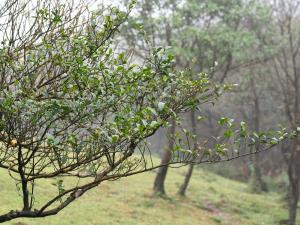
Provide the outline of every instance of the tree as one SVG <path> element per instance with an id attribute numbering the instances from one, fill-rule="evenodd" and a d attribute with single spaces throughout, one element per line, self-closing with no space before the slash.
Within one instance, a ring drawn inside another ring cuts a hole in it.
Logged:
<path id="1" fill-rule="evenodd" d="M 202 103 L 214 101 L 227 86 L 213 84 L 204 73 L 192 76 L 190 70 L 173 70 L 174 57 L 163 48 L 150 48 L 144 61 L 139 64 L 128 63 L 128 52 L 121 52 L 114 37 L 120 26 L 126 21 L 134 3 L 130 3 L 126 11 L 122 11 L 114 7 L 110 7 L 93 10 L 83 2 L 63 1 L 50 2 L 45 0 L 29 1 L 6 1 L 1 8 L 0 82 L 0 168 L 6 170 L 19 188 L 22 201 L 22 209 L 12 210 L 0 216 L 0 223 L 22 217 L 43 217 L 55 215 L 88 191 L 104 182 L 148 171 L 166 165 L 153 165 L 146 139 L 163 126 L 168 127 L 168 122 L 171 118 L 176 119 L 180 113 L 185 112 Z M 171 160 L 167 163 L 198 163 L 228 160 L 268 149 L 279 142 L 298 135 L 295 130 L 290 134 L 281 131 L 259 137 L 248 131 L 245 124 L 235 125 L 229 118 L 223 118 L 219 124 L 227 126 L 225 135 L 227 143 L 216 142 L 213 148 L 200 147 L 188 149 L 179 138 L 174 137 L 174 149 L 171 149 Z M 44 181 L 59 177 L 57 193 L 45 202 L 36 201 L 37 191 L 35 185 Z M 71 186 L 64 187 L 63 182 L 69 177 L 80 179 Z M 260 149 L 253 150 L 253 146 L 256 141 L 262 142 Z M 247 148 L 250 152 L 239 152 L 240 147 Z M 190 136 L 185 132 L 188 141 Z"/>
<path id="2" fill-rule="evenodd" d="M 142 65 L 128 64 L 126 54 L 115 50 L 114 35 L 126 20 L 133 6 L 132 2 L 125 13 L 113 7 L 91 11 L 88 5 L 81 2 L 77 4 L 72 1 L 57 1 L 53 3 L 41 0 L 37 2 L 33 1 L 6 1 L 1 8 L 1 26 L 0 69 L 1 73 L 0 80 L 0 146 L 1 168 L 9 171 L 11 178 L 15 180 L 21 191 L 23 206 L 21 210 L 12 211 L 0 216 L 1 222 L 20 217 L 44 217 L 57 213 L 83 194 L 106 180 L 111 180 L 130 175 L 135 170 L 146 171 L 146 145 L 142 143 L 160 127 L 167 125 L 167 120 L 176 114 L 189 109 L 194 102 L 194 96 L 200 94 L 203 102 L 213 100 L 215 96 L 215 89 L 204 74 L 200 74 L 197 80 L 189 80 L 189 71 L 176 72 L 171 69 L 173 58 L 161 48 L 149 49 L 148 57 Z M 63 176 L 73 176 L 83 179 L 81 183 L 67 189 L 63 188 L 63 181 L 57 184 L 58 194 L 41 205 L 35 205 L 35 184 L 43 180 Z M 140 151 L 140 158 L 133 156 L 134 151 Z"/>
<path id="3" fill-rule="evenodd" d="M 194 166 L 193 164 L 190 164 L 188 168 L 188 172 L 186 174 L 184 181 L 180 187 L 178 193 L 181 196 L 185 196 L 187 188 L 189 184 L 189 182 L 193 172 Z M 193 144 L 193 149 L 196 149 L 197 147 L 197 125 L 195 113 L 195 110 L 192 110 L 190 115 L 191 125 L 191 132 L 192 132 L 194 136 L 192 146 Z"/>
<path id="4" fill-rule="evenodd" d="M 299 12 L 299 1 L 287 1 L 281 2 L 273 1 L 271 7 L 272 23 L 267 25 L 263 32 L 260 34 L 265 45 L 275 48 L 277 53 L 270 62 L 270 66 L 273 70 L 274 76 L 277 86 L 277 91 L 272 93 L 280 100 L 284 109 L 283 112 L 290 127 L 297 127 L 300 122 L 300 93 L 299 52 L 300 48 L 299 25 L 300 21 Z M 283 146 L 282 151 L 288 167 L 289 187 L 289 199 L 288 203 L 289 207 L 289 225 L 295 225 L 296 221 L 297 207 L 299 198 L 300 174 L 300 139 L 296 138 L 287 145 Z M 276 32 L 279 36 L 273 37 L 265 35 L 272 33 Z"/>
<path id="5" fill-rule="evenodd" d="M 230 0 L 225 2 L 216 0 L 196 1 L 166 0 L 164 1 L 141 1 L 134 19 L 131 23 L 133 26 L 137 24 L 143 24 L 147 34 L 152 43 L 164 43 L 173 47 L 176 60 L 175 66 L 178 68 L 184 68 L 189 67 L 196 73 L 203 71 L 209 73 L 210 78 L 222 83 L 225 79 L 231 70 L 255 64 L 260 61 L 260 55 L 253 51 L 253 46 L 257 41 L 254 33 L 249 28 L 248 23 L 255 18 L 260 21 L 260 14 L 258 17 L 259 6 L 250 1 Z M 165 193 L 164 184 L 167 168 L 160 168 L 154 182 L 154 193 Z M 130 32 L 126 35 L 127 43 L 134 48 L 140 49 L 144 48 L 134 32 Z M 168 141 L 168 148 L 163 152 L 162 161 L 163 165 L 169 158 L 169 151 L 173 146 L 172 141 Z M 192 173 L 193 168 L 190 168 L 186 178 L 184 186 L 187 186 Z M 197 109 L 195 108 L 195 112 L 191 114 L 190 119 L 192 121 L 196 120 Z M 168 133 L 168 137 L 174 136 L 176 129 L 171 129 Z M 197 136 L 204 136 L 202 133 Z M 181 193 L 186 192 L 181 189 Z"/>
<path id="6" fill-rule="evenodd" d="M 262 74 L 266 72 L 259 68 L 261 66 L 256 66 L 256 68 L 251 68 L 248 75 L 249 79 L 244 79 L 243 85 L 240 86 L 241 90 L 238 96 L 239 100 L 235 99 L 233 100 L 233 104 L 238 101 L 239 102 L 238 107 L 241 112 L 243 119 L 249 124 L 251 124 L 251 129 L 259 133 L 261 127 L 263 122 L 267 124 L 267 119 L 265 118 L 268 113 L 265 108 L 269 108 L 269 104 L 265 103 L 263 100 L 268 98 L 265 95 L 268 93 L 267 80 Z M 258 154 L 252 156 L 252 163 L 250 166 L 251 175 L 250 182 L 250 186 L 252 191 L 257 192 L 268 191 L 266 183 L 262 180 L 262 173 L 260 168 L 261 164 L 261 158 Z M 263 107 L 263 103 L 264 103 L 266 107 Z M 264 113 L 265 117 L 262 116 Z"/>

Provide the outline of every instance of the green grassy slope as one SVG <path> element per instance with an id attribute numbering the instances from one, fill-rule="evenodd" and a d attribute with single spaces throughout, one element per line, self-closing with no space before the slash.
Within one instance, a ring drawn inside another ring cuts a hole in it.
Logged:
<path id="1" fill-rule="evenodd" d="M 160 225 L 215 225 L 219 224 L 230 225 L 276 225 L 287 218 L 287 212 L 278 194 L 272 193 L 259 195 L 249 193 L 247 185 L 218 176 L 201 169 L 196 170 L 191 182 L 186 198 L 180 198 L 176 196 L 176 192 L 180 183 L 182 182 L 186 168 L 169 170 L 166 186 L 169 196 L 165 198 L 153 197 L 151 188 L 155 174 L 154 172 L 150 172 L 126 178 L 112 182 L 107 182 L 83 196 L 59 214 L 55 216 L 39 219 L 20 219 L 9 222 L 5 224 L 24 225 L 109 225 L 124 224 L 133 225 Z M 3 170 L 0 174 L 1 201 L 0 208 L 0 213 L 4 213 L 12 209 L 11 207 L 21 208 L 18 204 L 20 197 L 16 198 L 16 188 L 14 183 L 10 183 L 7 175 Z M 49 183 L 39 184 L 37 188 L 41 194 L 38 197 L 45 200 L 56 190 L 54 186 Z"/>

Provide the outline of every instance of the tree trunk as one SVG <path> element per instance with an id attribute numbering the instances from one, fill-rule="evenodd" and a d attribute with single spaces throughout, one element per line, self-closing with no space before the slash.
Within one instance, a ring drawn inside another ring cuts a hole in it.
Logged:
<path id="1" fill-rule="evenodd" d="M 186 195 L 186 191 L 191 178 L 194 167 L 194 166 L 192 163 L 189 167 L 183 183 L 180 188 L 177 195 L 184 196 Z M 195 134 L 195 137 L 193 147 L 195 150 L 197 143 L 197 129 L 196 118 L 195 111 L 193 110 L 190 115 L 192 130 L 194 136 Z"/>
<path id="2" fill-rule="evenodd" d="M 267 192 L 268 190 L 266 183 L 263 181 L 261 172 L 260 167 L 259 156 L 256 154 L 255 154 L 253 159 L 253 163 L 252 180 L 251 184 L 252 188 L 251 189 L 255 192 Z"/>
<path id="3" fill-rule="evenodd" d="M 263 181 L 260 166 L 260 159 L 258 154 L 254 154 L 252 162 L 253 164 L 253 169 L 250 181 L 251 181 L 251 189 L 255 192 L 267 191 L 267 186 L 265 182 Z M 253 120 L 254 128 L 255 132 L 259 132 L 260 128 L 260 116 L 261 112 L 260 108 L 259 95 L 257 92 L 254 77 L 252 77 L 250 83 L 254 98 L 253 101 L 254 101 Z M 257 146 L 257 151 L 259 147 L 260 146 Z"/>
<path id="4" fill-rule="evenodd" d="M 183 183 L 180 188 L 178 192 L 178 195 L 183 196 L 187 195 L 186 194 L 186 192 L 190 179 L 191 178 L 194 166 L 192 163 L 191 165 L 189 165 L 188 171 L 186 175 L 185 176 L 184 182 Z"/>
<path id="5" fill-rule="evenodd" d="M 299 179 L 290 179 L 289 192 L 289 198 L 288 202 L 289 208 L 289 225 L 296 225 L 297 208 L 299 196 Z"/>
<path id="6" fill-rule="evenodd" d="M 168 145 L 168 149 L 165 150 L 162 157 L 161 164 L 162 165 L 164 165 L 164 166 L 159 167 L 154 183 L 154 187 L 153 187 L 155 195 L 156 194 L 166 194 L 164 184 L 168 169 L 168 165 L 166 165 L 165 164 L 169 163 L 172 157 L 171 149 L 173 149 L 174 145 L 174 137 L 176 126 L 174 119 L 171 120 L 171 125 L 168 132 L 168 141 L 169 141 Z"/>
<path id="7" fill-rule="evenodd" d="M 290 161 L 288 167 L 289 187 L 288 206 L 289 204 L 289 225 L 296 225 L 297 208 L 298 204 L 299 196 L 299 192 L 300 172 L 300 140 L 296 140 L 295 143 L 292 154 L 291 153 Z"/>

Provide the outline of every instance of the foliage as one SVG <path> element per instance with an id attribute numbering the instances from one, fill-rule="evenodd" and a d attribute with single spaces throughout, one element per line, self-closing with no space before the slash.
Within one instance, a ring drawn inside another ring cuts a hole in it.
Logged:
<path id="1" fill-rule="evenodd" d="M 268 8 L 264 5 L 252 0 L 247 1 L 233 0 L 224 1 L 212 0 L 198 1 L 196 0 L 188 1 L 175 0 L 153 1 L 139 1 L 135 15 L 129 21 L 126 31 L 128 31 L 124 36 L 129 45 L 136 49 L 145 49 L 144 44 L 132 29 L 134 27 L 143 27 L 150 42 L 154 44 L 161 43 L 172 46 L 174 54 L 176 57 L 176 66 L 182 68 L 187 67 L 191 67 L 193 71 L 202 71 L 208 72 L 211 77 L 215 76 L 219 80 L 223 82 L 229 70 L 238 68 L 245 65 L 254 64 L 263 59 L 270 57 L 274 51 L 266 46 L 262 46 L 256 34 L 253 30 L 261 30 L 261 24 L 265 23 L 269 20 L 268 13 Z"/>
<path id="2" fill-rule="evenodd" d="M 0 28 L 2 40 L 0 47 L 0 167 L 8 171 L 14 181 L 22 197 L 23 208 L 0 215 L 0 222 L 11 220 L 20 217 L 43 217 L 56 214 L 85 193 L 106 180 L 112 180 L 157 168 L 151 160 L 151 154 L 148 150 L 146 139 L 157 131 L 161 127 L 167 127 L 169 118 L 177 118 L 180 113 L 185 112 L 203 103 L 215 101 L 228 86 L 213 84 L 205 73 L 194 73 L 189 69 L 179 70 L 174 68 L 174 58 L 169 51 L 161 47 L 152 47 L 147 40 L 148 48 L 143 61 L 135 64 L 129 61 L 130 52 L 122 51 L 114 37 L 131 12 L 135 2 L 129 3 L 126 12 L 114 7 L 92 10 L 84 2 L 62 1 L 50 2 L 41 0 L 24 2 L 20 1 L 6 1 L 0 12 L 0 16 L 4 21 Z M 221 139 L 211 138 L 195 149 L 187 149 L 182 146 L 180 137 L 176 140 L 177 144 L 173 152 L 173 163 L 197 163 L 227 160 L 268 149 L 282 141 L 297 135 L 297 131 L 290 133 L 283 129 L 277 132 L 268 132 L 254 133 L 249 131 L 244 123 L 237 125 L 230 119 L 222 118 L 219 124 L 227 128 Z M 52 178 L 60 178 L 55 184 L 57 192 L 36 208 L 36 184 Z M 76 177 L 78 181 L 66 187 L 64 177 Z M 205 147 L 213 139 L 213 147 Z M 250 146 L 250 152 L 242 153 L 240 149 L 248 150 Z M 254 144 L 262 146 L 253 151 Z M 189 134 L 184 132 L 188 142 Z"/>
<path id="3" fill-rule="evenodd" d="M 129 63 L 125 52 L 116 49 L 117 44 L 113 37 L 132 9 L 134 3 L 130 3 L 126 12 L 113 7 L 91 11 L 85 4 L 69 2 L 53 4 L 46 1 L 39 1 L 37 6 L 17 1 L 12 4 L 6 4 L 1 12 L 7 26 L 2 26 L 1 31 L 3 38 L 0 48 L 1 58 L 0 103 L 0 139 L 1 143 L 0 150 L 1 168 L 8 170 L 22 193 L 23 199 L 23 210 L 11 212 L 0 217 L 0 222 L 18 217 L 37 217 L 54 215 L 88 190 L 98 185 L 104 180 L 125 176 L 131 171 L 137 168 L 143 160 L 129 159 L 135 151 L 140 150 L 142 157 L 146 150 L 144 140 L 155 132 L 160 126 L 167 126 L 167 120 L 201 102 L 213 101 L 217 96 L 217 90 L 208 79 L 206 74 L 199 74 L 196 79 L 190 80 L 190 70 L 180 71 L 172 69 L 173 57 L 162 48 L 151 48 L 144 62 L 140 64 Z M 83 182 L 67 189 L 60 180 L 57 184 L 58 194 L 45 203 L 41 208 L 33 210 L 35 202 L 35 182 L 42 179 L 47 179 L 59 176 L 76 176 L 83 179 Z M 24 19 L 27 25 L 21 30 Z M 24 18 L 30 11 L 30 17 Z"/>

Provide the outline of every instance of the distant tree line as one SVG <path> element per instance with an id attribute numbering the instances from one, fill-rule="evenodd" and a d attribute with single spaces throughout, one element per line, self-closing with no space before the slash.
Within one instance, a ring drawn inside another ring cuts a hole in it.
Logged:
<path id="1" fill-rule="evenodd" d="M 175 68 L 189 68 L 195 72 L 207 72 L 212 80 L 222 83 L 227 81 L 240 85 L 229 94 L 222 97 L 214 108 L 203 106 L 194 108 L 190 114 L 182 116 L 190 121 L 188 125 L 196 136 L 196 140 L 201 140 L 209 135 L 219 136 L 221 131 L 218 125 L 218 119 L 221 111 L 229 115 L 234 115 L 239 120 L 247 121 L 251 130 L 255 130 L 259 136 L 262 132 L 262 127 L 272 129 L 275 125 L 280 123 L 295 129 L 300 123 L 300 80 L 300 70 L 299 59 L 300 37 L 299 28 L 300 18 L 299 1 L 292 0 L 288 1 L 228 0 L 224 1 L 214 0 L 199 1 L 195 0 L 184 1 L 178 0 L 171 0 L 153 1 L 138 1 L 134 16 L 129 21 L 126 31 L 131 27 L 142 26 L 153 45 L 162 44 L 171 46 L 176 59 Z M 257 191 L 266 191 L 267 187 L 262 177 L 262 157 L 271 164 L 275 162 L 286 168 L 289 180 L 288 194 L 289 216 L 289 224 L 294 225 L 296 217 L 299 196 L 300 162 L 300 140 L 297 138 L 278 147 L 281 151 L 268 158 L 258 155 L 252 157 L 251 181 L 253 188 Z M 164 194 L 166 193 L 164 184 L 167 172 L 167 166 L 159 168 L 154 184 L 154 192 Z M 167 130 L 169 139 L 167 147 L 162 156 L 162 165 L 171 160 L 170 149 L 174 148 L 174 142 L 170 141 L 170 137 L 176 135 L 176 123 L 172 122 L 174 128 Z M 128 31 L 125 36 L 128 45 L 138 51 L 146 48 L 135 33 Z M 185 195 L 194 165 L 190 164 L 185 179 L 178 192 L 180 195 Z M 200 124 L 195 122 L 198 116 L 202 118 L 208 118 Z"/>

